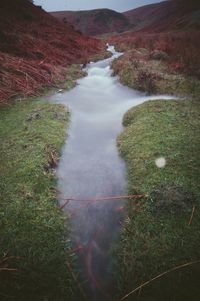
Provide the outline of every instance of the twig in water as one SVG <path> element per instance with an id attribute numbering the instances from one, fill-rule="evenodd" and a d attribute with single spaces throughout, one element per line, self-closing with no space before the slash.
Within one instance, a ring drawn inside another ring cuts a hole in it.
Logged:
<path id="1" fill-rule="evenodd" d="M 66 207 L 70 201 L 70 199 L 67 199 L 64 203 L 64 204 L 60 206 L 61 211 L 64 207 Z"/>
<path id="2" fill-rule="evenodd" d="M 150 283 L 160 278 L 161 278 L 167 274 L 171 273 L 172 272 L 189 266 L 200 263 L 200 260 L 196 261 L 195 261 L 187 263 L 184 264 L 173 268 L 162 273 L 148 281 L 147 281 L 141 285 L 130 292 L 120 299 L 117 301 L 122 301 L 128 298 L 128 297 L 149 284 Z"/>
<path id="3" fill-rule="evenodd" d="M 145 195 L 131 195 L 127 196 L 117 196 L 111 197 L 111 196 L 100 198 L 96 197 L 98 198 L 89 199 L 85 199 L 81 200 L 71 199 L 71 201 L 80 202 L 93 202 L 100 201 L 113 200 L 128 199 L 141 199 L 145 197 Z"/>
<path id="4" fill-rule="evenodd" d="M 87 301 L 88 301 L 87 297 L 83 289 L 77 279 L 73 271 L 69 262 L 66 262 L 67 267 L 74 281 L 77 285 L 78 288 L 80 292 L 83 297 L 84 300 Z"/>
<path id="5" fill-rule="evenodd" d="M 188 225 L 189 227 L 191 225 L 194 215 L 195 210 L 195 206 L 194 205 L 192 211 Z"/>
<path id="6" fill-rule="evenodd" d="M 118 200 L 123 199 L 141 199 L 145 197 L 145 195 L 132 195 L 128 196 L 122 196 L 108 197 L 100 198 L 86 199 L 80 200 L 82 199 L 72 199 L 74 198 L 68 199 L 63 200 L 66 201 L 63 205 L 60 206 L 61 210 L 62 209 L 67 205 L 69 201 L 78 202 L 88 202 L 90 203 L 100 201 Z"/>
<path id="7" fill-rule="evenodd" d="M 87 208 L 90 204 L 91 206 L 91 202 L 87 202 L 89 203 L 86 203 L 82 205 L 78 208 L 73 210 L 69 213 L 68 217 L 70 217 L 70 218 L 78 214 L 81 210 Z"/>
<path id="8" fill-rule="evenodd" d="M 75 248 L 70 252 L 75 253 L 76 253 L 84 249 L 84 246 L 83 245 L 79 245 L 79 246 Z"/>

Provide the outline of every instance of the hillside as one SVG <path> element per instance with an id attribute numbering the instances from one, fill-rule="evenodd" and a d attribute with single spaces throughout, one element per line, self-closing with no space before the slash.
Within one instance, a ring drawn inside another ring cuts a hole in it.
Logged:
<path id="1" fill-rule="evenodd" d="M 137 59 L 136 49 L 140 50 L 142 48 L 148 50 L 143 57 L 145 61 L 150 59 L 161 60 L 172 72 L 178 72 L 193 76 L 200 77 L 200 59 L 199 54 L 200 42 L 200 2 L 195 0 L 188 1 L 170 0 L 155 4 L 148 5 L 123 13 L 129 20 L 132 27 L 129 31 L 116 35 L 110 37 L 109 42 L 117 45 L 121 51 L 130 51 L 128 61 L 131 57 Z"/>
<path id="2" fill-rule="evenodd" d="M 72 24 L 75 28 L 86 34 L 91 35 L 98 35 L 113 32 L 120 32 L 124 31 L 128 29 L 130 24 L 127 18 L 122 14 L 112 10 L 108 9 L 95 9 L 97 10 L 81 11 L 74 11 L 52 12 L 52 16 L 53 16 L 64 22 L 68 22 Z"/>
<path id="3" fill-rule="evenodd" d="M 32 95 L 39 91 L 44 86 L 50 86 L 56 81 L 65 79 L 66 74 L 66 65 L 73 63 L 79 63 L 86 60 L 90 54 L 97 53 L 101 46 L 100 42 L 95 39 L 87 37 L 79 32 L 75 31 L 73 27 L 67 23 L 64 25 L 39 7 L 34 6 L 29 0 L 18 0 L 14 1 L 10 0 L 0 2 L 1 19 L 0 17 L 0 63 L 1 67 L 0 72 L 0 103 L 5 102 L 12 97 Z"/>
<path id="4" fill-rule="evenodd" d="M 144 6 L 125 12 L 124 15 L 129 21 L 131 25 L 131 29 L 134 31 L 138 31 L 159 32 L 174 30 L 195 29 L 200 29 L 200 2 L 195 0 L 189 1 L 183 1 L 177 0 L 173 1 L 169 0 L 160 3 L 152 4 Z"/>
<path id="5" fill-rule="evenodd" d="M 100 9 L 85 11 L 61 11 L 50 13 L 55 17 L 65 23 L 69 22 L 78 30 L 89 35 L 99 35 L 109 33 L 116 33 L 141 31 L 150 32 L 160 32 L 172 30 L 195 30 L 200 29 L 200 2 L 196 0 L 189 1 L 171 0 L 158 3 L 147 5 L 123 13 L 119 13 L 109 9 Z"/>

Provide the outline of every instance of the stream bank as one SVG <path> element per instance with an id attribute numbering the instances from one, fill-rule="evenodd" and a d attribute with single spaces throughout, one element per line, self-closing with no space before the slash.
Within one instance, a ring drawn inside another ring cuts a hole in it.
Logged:
<path id="1" fill-rule="evenodd" d="M 176 96 L 184 96 L 184 99 L 166 101 L 162 99 L 140 105 L 129 110 L 123 118 L 124 132 L 118 136 L 118 145 L 120 153 L 127 163 L 128 189 L 129 193 L 144 193 L 148 197 L 141 202 L 128 202 L 126 207 L 127 215 L 115 253 L 116 259 L 115 272 L 118 290 L 117 298 L 121 298 L 138 286 L 166 271 L 190 262 L 198 261 L 200 257 L 199 249 L 200 225 L 199 204 L 200 190 L 199 181 L 200 159 L 199 114 L 200 110 L 199 101 L 199 79 L 176 72 L 171 72 L 162 59 L 153 59 L 147 49 L 142 48 L 131 50 L 112 64 L 115 74 L 119 76 L 121 82 L 127 86 L 151 93 L 169 93 Z M 200 297 L 199 283 L 200 267 L 197 263 L 186 268 L 178 270 L 153 282 L 123 300 L 163 300 L 190 300 L 197 301 Z"/>
<path id="2" fill-rule="evenodd" d="M 73 266 L 75 261 L 75 255 L 72 251 L 69 236 L 69 223 L 63 216 L 58 206 L 57 198 L 55 169 L 60 157 L 60 152 L 65 140 L 66 128 L 69 123 L 69 113 L 63 105 L 48 104 L 43 98 L 26 98 L 17 100 L 10 105 L 1 106 L 0 119 L 1 150 L 0 155 L 1 162 L 0 181 L 1 200 L 0 213 L 1 218 L 0 237 L 0 299 L 4 301 L 11 300 L 54 300 L 65 300 L 67 295 L 69 300 L 78 300 L 80 296 L 72 275 L 66 265 L 66 261 Z M 77 65 L 73 65 L 68 68 L 66 81 L 59 88 L 69 89 L 75 86 L 75 81 L 82 73 Z M 52 94 L 52 90 L 43 92 Z"/>
<path id="3" fill-rule="evenodd" d="M 74 283 L 66 269 L 66 259 L 71 263 L 70 243 L 65 240 L 68 230 L 58 207 L 55 190 L 56 184 L 54 171 L 55 163 L 58 159 L 60 150 L 63 144 L 69 116 L 65 109 L 62 105 L 47 104 L 38 99 L 27 99 L 27 101 L 17 103 L 11 107 L 6 106 L 0 111 L 1 159 L 1 204 L 0 213 L 1 217 L 0 238 L 0 300 L 7 300 L 52 300 L 64 300 L 66 293 L 71 301 L 75 292 Z"/>
<path id="4" fill-rule="evenodd" d="M 118 299 L 143 283 L 166 271 L 190 262 L 198 261 L 200 257 L 200 246 L 199 242 L 200 232 L 200 218 L 199 207 L 200 187 L 199 183 L 200 171 L 200 143 L 199 134 L 200 106 L 197 101 L 184 99 L 186 100 L 157 100 L 145 103 L 129 110 L 125 115 L 123 121 L 125 128 L 118 138 L 118 145 L 120 153 L 127 163 L 128 187 L 129 193 L 145 194 L 148 196 L 142 201 L 130 201 L 127 205 L 127 214 L 118 245 L 115 251 L 116 262 L 115 273 L 118 284 Z M 140 300 L 164 301 L 169 300 L 199 300 L 200 294 L 199 286 L 200 264 L 194 264 L 189 267 L 175 271 L 166 276 L 151 283 L 140 291 Z M 138 292 L 129 296 L 126 300 L 138 300 Z M 159 157 L 161 163 L 165 162 L 159 166 Z"/>

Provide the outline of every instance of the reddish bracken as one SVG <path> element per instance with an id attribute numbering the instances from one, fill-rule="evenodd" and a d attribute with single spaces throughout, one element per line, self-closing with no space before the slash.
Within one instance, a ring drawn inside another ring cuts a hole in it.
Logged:
<path id="1" fill-rule="evenodd" d="M 169 1 L 160 1 L 160 3 L 155 3 L 137 8 L 126 12 L 124 14 L 128 19 L 131 24 L 134 31 L 140 32 L 157 33 L 173 31 L 177 31 L 200 30 L 200 21 L 199 17 L 200 9 L 200 4 L 199 0 L 173 0 Z"/>
<path id="2" fill-rule="evenodd" d="M 143 32 L 127 33 L 116 36 L 109 39 L 110 43 L 115 43 L 121 46 L 123 49 L 128 50 L 142 48 L 146 48 L 151 52 L 155 50 L 161 50 L 167 54 L 167 58 L 165 61 L 172 70 L 176 71 L 190 75 L 196 76 L 200 79 L 200 57 L 199 53 L 200 45 L 200 31 L 182 31 L 178 32 L 154 33 Z"/>
<path id="3" fill-rule="evenodd" d="M 95 36 L 112 32 L 121 32 L 127 30 L 130 24 L 127 18 L 122 14 L 112 10 L 108 9 L 97 9 L 93 10 L 69 11 L 64 11 L 52 12 L 51 14 L 58 19 L 63 22 L 67 21 L 71 23 L 77 29 L 86 34 Z"/>
<path id="4" fill-rule="evenodd" d="M 61 23 L 40 8 L 35 6 L 29 0 L 2 0 L 0 4 L 0 67 L 0 103 L 6 103 L 11 97 L 36 95 L 43 86 L 50 86 L 59 80 L 64 80 L 65 76 L 64 71 L 69 64 L 76 63 L 81 63 L 87 61 L 88 57 L 101 50 L 102 44 L 98 40 L 85 36 L 79 32 L 75 31 L 71 25 Z"/>

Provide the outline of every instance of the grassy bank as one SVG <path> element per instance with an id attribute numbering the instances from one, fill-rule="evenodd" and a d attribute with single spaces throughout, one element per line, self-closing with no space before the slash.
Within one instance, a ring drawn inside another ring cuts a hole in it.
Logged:
<path id="1" fill-rule="evenodd" d="M 70 249 L 69 228 L 58 206 L 56 198 L 56 187 L 55 168 L 58 161 L 61 148 L 65 140 L 66 130 L 69 119 L 69 114 L 64 106 L 46 103 L 41 99 L 30 99 L 17 100 L 10 106 L 1 106 L 0 117 L 0 125 L 1 147 L 0 157 L 1 165 L 0 183 L 1 197 L 0 214 L 1 218 L 0 237 L 0 300 L 11 300 L 65 300 L 67 295 L 68 300 L 78 300 L 77 288 L 68 266 L 74 262 L 74 255 Z M 78 65 L 71 65 L 65 72 L 66 81 L 57 82 L 56 87 L 49 91 L 42 91 L 46 93 L 52 93 L 58 89 L 72 89 L 75 85 L 75 80 L 84 75 Z"/>
<path id="2" fill-rule="evenodd" d="M 161 100 L 149 102 L 132 109 L 125 114 L 123 122 L 125 127 L 124 131 L 118 138 L 119 151 L 127 163 L 129 187 L 129 193 L 143 193 L 148 196 L 142 201 L 136 202 L 130 201 L 127 207 L 127 216 L 117 252 L 118 259 L 116 269 L 119 292 L 122 296 L 144 282 L 169 269 L 182 264 L 200 259 L 200 245 L 199 241 L 200 233 L 200 219 L 199 208 L 200 186 L 199 182 L 200 172 L 200 141 L 198 133 L 200 124 L 199 117 L 200 107 L 199 102 L 191 100 L 167 101 Z M 127 300 L 184 300 L 199 300 L 200 296 L 199 282 L 200 272 L 200 266 L 196 265 L 174 272 L 154 282 L 140 291 L 130 296 Z M 166 164 L 162 169 L 156 166 L 157 158 L 165 157 Z"/>
<path id="3" fill-rule="evenodd" d="M 81 64 L 73 64 L 64 69 L 64 80 L 60 80 L 58 79 L 55 83 L 55 84 L 52 88 L 52 90 L 45 90 L 48 92 L 56 91 L 58 89 L 70 90 L 76 86 L 76 80 L 84 76 L 85 76 L 85 72 L 82 71 L 80 65 Z M 43 93 L 46 91 L 44 90 L 41 92 Z"/>
<path id="4" fill-rule="evenodd" d="M 163 32 L 158 33 L 158 32 L 153 33 L 147 31 L 142 33 L 142 32 L 123 33 L 119 35 L 108 38 L 109 42 L 113 44 L 117 44 L 118 49 L 123 52 L 133 51 L 134 49 L 138 50 L 143 49 L 148 50 L 149 56 L 164 61 L 165 65 L 172 71 L 188 75 L 194 76 L 200 78 L 200 59 L 199 55 L 200 41 L 200 30 L 186 30 L 182 28 L 182 30 Z"/>
<path id="5" fill-rule="evenodd" d="M 1 150 L 0 155 L 1 167 L 0 180 L 1 201 L 0 210 L 1 222 L 0 233 L 0 300 L 45 300 L 60 301 L 65 299 L 72 300 L 78 300 L 79 296 L 76 285 L 69 269 L 69 264 L 73 265 L 75 258 L 73 253 L 70 249 L 69 232 L 70 230 L 58 206 L 56 198 L 56 185 L 55 168 L 59 158 L 61 148 L 65 140 L 66 130 L 69 119 L 69 115 L 64 106 L 47 103 L 41 99 L 27 98 L 23 95 L 18 95 L 9 106 L 1 106 L 0 119 Z M 73 88 L 76 84 L 75 80 L 85 75 L 80 66 L 73 64 L 63 70 L 63 78 L 54 79 L 54 85 L 38 91 L 38 95 L 45 94 L 52 94 L 59 89 L 68 90 Z M 110 56 L 109 52 L 103 50 L 100 54 L 91 57 L 91 60 L 103 59 Z"/>
<path id="6" fill-rule="evenodd" d="M 147 92 L 149 94 L 162 94 L 160 93 L 182 96 L 187 96 L 194 97 L 200 93 L 200 80 L 196 77 L 182 74 L 171 69 L 168 64 L 167 54 L 162 51 L 157 51 L 151 52 L 147 49 L 143 48 L 139 48 L 137 49 L 129 50 L 119 59 L 114 61 L 112 66 L 115 74 L 119 75 L 121 83 L 130 87 L 138 90 Z"/>

